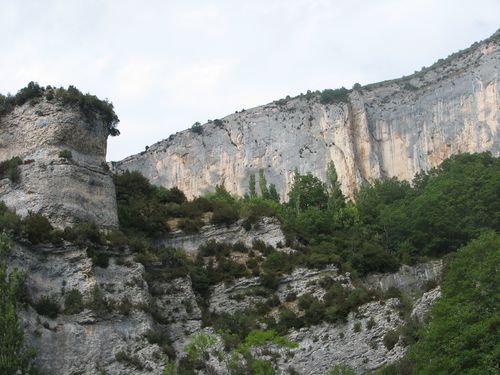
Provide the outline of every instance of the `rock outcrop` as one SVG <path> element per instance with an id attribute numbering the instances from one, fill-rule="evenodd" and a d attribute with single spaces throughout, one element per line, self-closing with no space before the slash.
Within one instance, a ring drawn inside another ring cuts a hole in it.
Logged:
<path id="1" fill-rule="evenodd" d="M 186 355 L 184 348 L 200 332 L 209 331 L 216 335 L 211 327 L 202 328 L 202 313 L 189 277 L 179 277 L 168 280 L 148 277 L 144 267 L 126 250 L 117 251 L 106 247 L 94 249 L 109 256 L 109 265 L 105 268 L 94 265 L 85 247 L 70 244 L 33 246 L 28 243 L 15 242 L 12 248 L 10 264 L 26 274 L 24 305 L 20 305 L 18 313 L 27 344 L 35 348 L 37 366 L 47 374 L 162 374 L 166 360 L 164 338 L 171 342 L 171 349 L 179 358 Z M 345 363 L 360 371 L 373 369 L 401 358 L 406 349 L 399 343 L 389 350 L 383 345 L 383 337 L 390 330 L 397 330 L 404 322 L 400 315 L 398 299 L 394 298 L 383 301 L 374 301 L 359 307 L 359 311 L 350 313 L 345 322 L 323 323 L 290 331 L 287 337 L 298 344 L 297 348 L 270 347 L 256 350 L 255 356 L 265 358 L 271 352 L 278 373 L 285 374 L 292 368 L 299 373 L 321 374 L 336 364 Z M 260 302 L 265 302 L 274 293 L 267 291 L 265 297 L 257 291 L 263 289 L 258 278 L 242 278 L 227 284 L 221 283 L 211 288 L 204 302 L 205 308 L 210 312 L 231 314 L 247 309 L 253 309 Z M 334 279 L 348 288 L 355 288 L 349 274 L 342 274 L 332 265 L 321 270 L 299 268 L 282 277 L 274 294 L 281 303 L 294 310 L 296 302 L 289 301 L 291 293 L 295 298 L 308 293 L 322 299 L 325 293 L 321 280 Z M 378 280 L 392 280 L 390 285 L 414 292 L 427 281 L 436 281 L 441 269 L 432 262 L 411 268 L 405 267 L 393 275 L 377 275 Z M 438 287 L 416 300 L 412 315 L 421 320 L 440 294 Z M 208 359 L 221 375 L 225 373 L 232 354 L 225 352 L 220 337 L 217 352 Z M 60 309 L 57 317 L 48 316 L 37 303 L 47 296 Z M 76 290 L 83 297 L 81 311 L 68 312 L 68 295 Z M 379 284 L 375 283 L 371 287 L 378 288 Z M 277 310 L 269 315 L 276 316 Z"/>
<path id="2" fill-rule="evenodd" d="M 10 113 L 0 117 L 0 162 L 16 157 L 23 159 L 24 163 L 18 167 L 20 177 L 18 182 L 13 182 L 6 178 L 0 180 L 0 200 L 5 202 L 7 206 L 16 210 L 18 214 L 25 216 L 30 212 L 43 214 L 55 225 L 61 227 L 69 225 L 81 220 L 94 221 L 99 227 L 112 228 L 118 225 L 115 190 L 111 175 L 105 162 L 108 129 L 98 116 L 92 123 L 76 108 L 65 106 L 41 98 L 37 103 L 28 103 L 17 107 Z M 60 151 L 66 151 L 66 157 L 60 157 Z"/>
<path id="3" fill-rule="evenodd" d="M 207 225 L 200 228 L 199 233 L 191 234 L 187 234 L 180 230 L 170 233 L 167 237 L 160 241 L 162 245 L 183 249 L 189 254 L 195 254 L 199 246 L 209 241 L 214 241 L 232 244 L 240 242 L 251 248 L 254 241 L 259 240 L 270 246 L 277 247 L 282 246 L 286 241 L 279 222 L 276 218 L 271 218 L 265 217 L 260 220 L 248 230 L 243 229 L 243 219 L 229 226 Z"/>
<path id="4" fill-rule="evenodd" d="M 167 187 L 177 186 L 191 197 L 211 189 L 217 184 L 224 184 L 229 191 L 242 195 L 247 192 L 250 174 L 264 168 L 268 183 L 274 183 L 281 197 L 286 197 L 296 167 L 301 174 L 310 172 L 324 180 L 328 162 L 334 161 L 344 193 L 350 196 L 361 183 L 384 177 L 396 176 L 409 181 L 417 172 L 436 166 L 451 155 L 463 152 L 491 151 L 495 156 L 500 154 L 499 111 L 500 31 L 490 38 L 408 77 L 352 89 L 346 101 L 322 105 L 318 95 L 302 95 L 233 114 L 202 126 L 202 132 L 186 130 L 151 146 L 148 150 L 112 164 L 117 171 L 138 170 L 153 183 Z"/>

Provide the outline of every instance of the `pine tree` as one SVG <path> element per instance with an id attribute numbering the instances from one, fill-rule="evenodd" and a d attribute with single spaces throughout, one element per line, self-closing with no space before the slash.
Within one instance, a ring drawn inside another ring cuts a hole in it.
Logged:
<path id="1" fill-rule="evenodd" d="M 269 199 L 279 203 L 280 201 L 280 197 L 277 191 L 275 184 L 271 184 L 269 188 Z"/>
<path id="2" fill-rule="evenodd" d="M 264 171 L 265 170 L 261 169 L 259 171 L 259 185 L 261 193 L 261 196 L 265 199 L 269 199 L 269 192 L 267 187 L 267 183 L 266 179 L 264 175 Z"/>
<path id="3" fill-rule="evenodd" d="M 333 161 L 330 161 L 327 166 L 327 179 L 328 201 L 328 208 L 334 211 L 337 211 L 341 208 L 345 207 L 345 197 L 341 190 L 340 183 L 338 180 L 338 175 Z"/>
<path id="4" fill-rule="evenodd" d="M 257 196 L 256 191 L 256 182 L 255 173 L 251 173 L 253 174 L 250 174 L 249 187 L 249 195 L 251 198 Z"/>

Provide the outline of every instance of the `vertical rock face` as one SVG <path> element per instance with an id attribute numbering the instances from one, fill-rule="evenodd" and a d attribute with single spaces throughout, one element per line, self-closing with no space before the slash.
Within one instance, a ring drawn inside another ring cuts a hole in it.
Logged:
<path id="1" fill-rule="evenodd" d="M 23 159 L 24 163 L 18 167 L 20 178 L 17 183 L 5 178 L 0 181 L 0 200 L 23 216 L 31 212 L 44 214 L 56 226 L 66 226 L 80 220 L 88 220 L 96 222 L 100 227 L 116 227 L 118 223 L 114 185 L 105 163 L 106 147 L 108 132 L 104 122 L 98 118 L 91 123 L 77 110 L 42 99 L 37 104 L 25 104 L 16 108 L 10 113 L 0 118 L 0 162 L 17 156 Z M 71 158 L 63 158 L 58 155 L 63 149 L 71 152 Z"/>
<path id="2" fill-rule="evenodd" d="M 334 162 L 341 181 L 343 191 L 350 196 L 361 183 L 388 176 L 410 179 L 418 172 L 436 166 L 446 158 L 456 153 L 489 151 L 499 156 L 500 146 L 498 130 L 500 119 L 499 103 L 500 31 L 490 38 L 406 78 L 378 83 L 352 90 L 346 102 L 331 104 L 321 104 L 317 95 L 305 96 L 280 101 L 230 115 L 219 121 L 204 124 L 202 134 L 188 130 L 172 136 L 150 147 L 147 151 L 113 164 L 117 170 L 138 170 L 156 184 L 168 187 L 177 186 L 189 196 L 197 195 L 217 184 L 224 184 L 229 191 L 239 194 L 247 193 L 249 175 L 264 168 L 268 183 L 274 183 L 283 198 L 287 193 L 296 167 L 301 173 L 310 172 L 324 180 L 328 161 Z"/>

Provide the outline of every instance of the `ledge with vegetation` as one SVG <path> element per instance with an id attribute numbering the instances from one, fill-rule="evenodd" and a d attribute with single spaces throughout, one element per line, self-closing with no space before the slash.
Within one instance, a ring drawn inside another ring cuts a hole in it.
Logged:
<path id="1" fill-rule="evenodd" d="M 102 100 L 88 93 L 86 95 L 73 86 L 70 86 L 66 89 L 62 87 L 58 88 L 54 88 L 50 86 L 44 87 L 39 85 L 35 82 L 30 82 L 27 86 L 21 89 L 14 95 L 0 95 L 0 117 L 12 112 L 16 106 L 20 106 L 26 103 L 34 104 L 43 99 L 52 102 L 60 103 L 65 106 L 69 106 L 78 108 L 90 122 L 96 121 L 97 117 L 105 123 L 109 135 L 117 137 L 120 133 L 117 127 L 119 119 L 114 110 L 113 104 L 106 99 Z"/>

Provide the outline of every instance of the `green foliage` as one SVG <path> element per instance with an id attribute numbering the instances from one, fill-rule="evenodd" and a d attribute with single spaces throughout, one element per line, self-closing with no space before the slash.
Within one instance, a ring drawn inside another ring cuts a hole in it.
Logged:
<path id="1" fill-rule="evenodd" d="M 83 299 L 82 295 L 80 291 L 76 289 L 71 289 L 73 290 L 68 291 L 65 296 L 64 309 L 64 313 L 69 315 L 73 314 L 77 314 L 84 310 L 84 306 Z"/>
<path id="2" fill-rule="evenodd" d="M 251 363 L 252 374 L 259 375 L 274 375 L 275 373 L 272 362 L 268 360 L 256 359 L 254 359 Z"/>
<path id="3" fill-rule="evenodd" d="M 4 232 L 10 235 L 18 235 L 21 230 L 21 221 L 20 217 L 6 207 L 5 203 L 0 201 L 0 232 Z"/>
<path id="4" fill-rule="evenodd" d="M 126 233 L 136 235 L 140 235 L 152 237 L 157 237 L 168 232 L 169 228 L 167 221 L 169 216 L 165 204 L 162 204 L 167 198 L 169 194 L 164 192 L 164 189 L 160 189 L 150 184 L 148 180 L 138 172 L 127 172 L 114 176 L 117 196 L 118 214 L 121 229 Z M 175 193 L 175 199 L 178 199 Z"/>
<path id="5" fill-rule="evenodd" d="M 18 183 L 20 178 L 19 169 L 18 171 L 18 166 L 23 164 L 23 160 L 19 157 L 14 157 L 4 161 L 0 163 L 0 179 L 7 178 L 13 183 Z"/>
<path id="6" fill-rule="evenodd" d="M 192 361 L 196 361 L 201 359 L 204 353 L 206 353 L 217 343 L 217 339 L 214 335 L 208 334 L 210 333 L 198 332 L 193 338 L 190 343 L 185 346 L 184 350 L 187 354 L 188 358 Z"/>
<path id="7" fill-rule="evenodd" d="M 338 364 L 340 365 L 336 365 L 328 371 L 327 375 L 355 375 L 357 374 L 355 370 L 349 366 L 342 364 Z"/>
<path id="8" fill-rule="evenodd" d="M 49 317 L 49 318 L 54 319 L 58 316 L 60 312 L 60 308 L 58 303 L 53 297 L 47 296 L 43 296 L 33 305 L 38 314 Z"/>
<path id="9" fill-rule="evenodd" d="M 256 191 L 256 180 L 255 173 L 251 173 L 250 175 L 249 182 L 249 194 L 250 198 L 256 197 L 257 196 Z"/>
<path id="10" fill-rule="evenodd" d="M 500 279 L 498 268 L 500 261 L 500 234 L 492 232 L 486 232 L 478 238 L 459 250 L 445 271 L 441 297 L 432 310 L 432 319 L 428 327 L 423 330 L 422 338 L 410 352 L 409 358 L 415 365 L 414 374 L 492 374 L 498 372 L 499 352 L 498 328 L 500 324 L 500 302 L 498 290 Z"/>
<path id="11" fill-rule="evenodd" d="M 269 199 L 269 192 L 267 186 L 267 181 L 264 174 L 264 170 L 263 169 L 259 169 L 259 186 L 261 194 L 261 196 L 265 199 Z"/>
<path id="12" fill-rule="evenodd" d="M 120 133 L 117 127 L 119 120 L 114 110 L 113 104 L 107 100 L 100 100 L 95 96 L 88 93 L 84 94 L 75 87 L 70 85 L 67 89 L 61 88 L 63 87 L 54 90 L 54 97 L 64 105 L 77 106 L 90 121 L 92 121 L 99 118 L 106 124 L 109 135 L 114 136 L 118 136 Z"/>
<path id="13" fill-rule="evenodd" d="M 44 243 L 49 242 L 51 238 L 50 234 L 52 229 L 52 225 L 50 223 L 47 218 L 40 214 L 29 213 L 27 217 L 23 219 L 21 223 L 21 227 L 23 232 L 26 236 L 33 244 Z"/>
<path id="14" fill-rule="evenodd" d="M 268 196 L 269 200 L 279 203 L 280 201 L 280 197 L 278 192 L 277 191 L 275 184 L 270 184 L 269 189 Z"/>
<path id="15" fill-rule="evenodd" d="M 69 150 L 61 150 L 58 155 L 59 157 L 64 159 L 71 160 L 72 158 L 72 152 Z"/>
<path id="16" fill-rule="evenodd" d="M 439 256 L 455 250 L 480 234 L 486 228 L 500 230 L 500 159 L 492 157 L 490 153 L 474 154 L 460 154 L 444 161 L 441 166 L 416 176 L 413 189 L 406 183 L 392 178 L 376 182 L 373 187 L 363 187 L 356 195 L 356 203 L 362 221 L 382 243 L 387 250 L 396 254 L 406 262 L 410 262 L 424 255 Z"/>
<path id="17" fill-rule="evenodd" d="M 203 134 L 203 128 L 200 122 L 195 122 L 191 127 L 190 129 L 192 132 L 200 135 Z"/>
<path id="18" fill-rule="evenodd" d="M 28 102 L 34 103 L 44 97 L 50 102 L 55 99 L 64 105 L 77 106 L 91 123 L 98 118 L 102 120 L 107 127 L 108 133 L 112 136 L 118 136 L 120 133 L 116 126 L 119 122 L 118 117 L 114 111 L 113 104 L 107 100 L 99 100 L 96 96 L 88 94 L 84 94 L 72 85 L 66 89 L 62 88 L 54 89 L 51 86 L 43 87 L 34 82 L 30 82 L 25 88 L 20 89 L 16 95 L 12 96 L 10 95 L 6 96 L 0 95 L 0 116 L 4 115 L 12 111 L 16 107 Z"/>
<path id="19" fill-rule="evenodd" d="M 399 340 L 399 332 L 394 330 L 390 330 L 384 335 L 383 340 L 384 345 L 389 351 L 392 350 Z"/>
<path id="20" fill-rule="evenodd" d="M 312 174 L 300 175 L 296 170 L 293 184 L 289 193 L 289 205 L 298 211 L 302 211 L 311 208 L 315 208 L 322 209 L 326 207 L 328 202 L 328 197 L 325 184 Z"/>
<path id="21" fill-rule="evenodd" d="M 343 87 L 342 87 L 338 89 L 326 89 L 321 92 L 320 97 L 320 103 L 323 104 L 346 103 L 347 103 L 349 98 L 348 95 L 351 91 Z"/>
<path id="22" fill-rule="evenodd" d="M 270 343 L 283 347 L 290 348 L 294 348 L 299 347 L 297 343 L 289 340 L 284 336 L 278 336 L 275 330 L 253 330 L 250 332 L 248 334 L 241 344 L 234 351 L 241 353 L 245 353 L 249 352 L 250 348 L 264 345 Z"/>
<path id="23" fill-rule="evenodd" d="M 34 349 L 25 349 L 23 331 L 20 325 L 16 311 L 16 296 L 20 288 L 21 276 L 15 269 L 9 273 L 7 267 L 8 254 L 10 249 L 8 239 L 5 234 L 0 233 L 0 373 L 8 375 L 21 374 L 35 374 L 36 370 L 33 363 L 35 355 Z"/>
<path id="24" fill-rule="evenodd" d="M 213 214 L 211 218 L 211 223 L 216 224 L 229 225 L 235 223 L 239 218 L 238 209 L 236 205 L 221 201 L 219 202 L 214 202 L 213 209 Z"/>
<path id="25" fill-rule="evenodd" d="M 327 177 L 327 181 L 326 186 L 328 193 L 328 209 L 333 211 L 337 211 L 346 206 L 346 199 L 342 192 L 335 166 L 332 160 L 328 164 L 326 173 Z"/>

